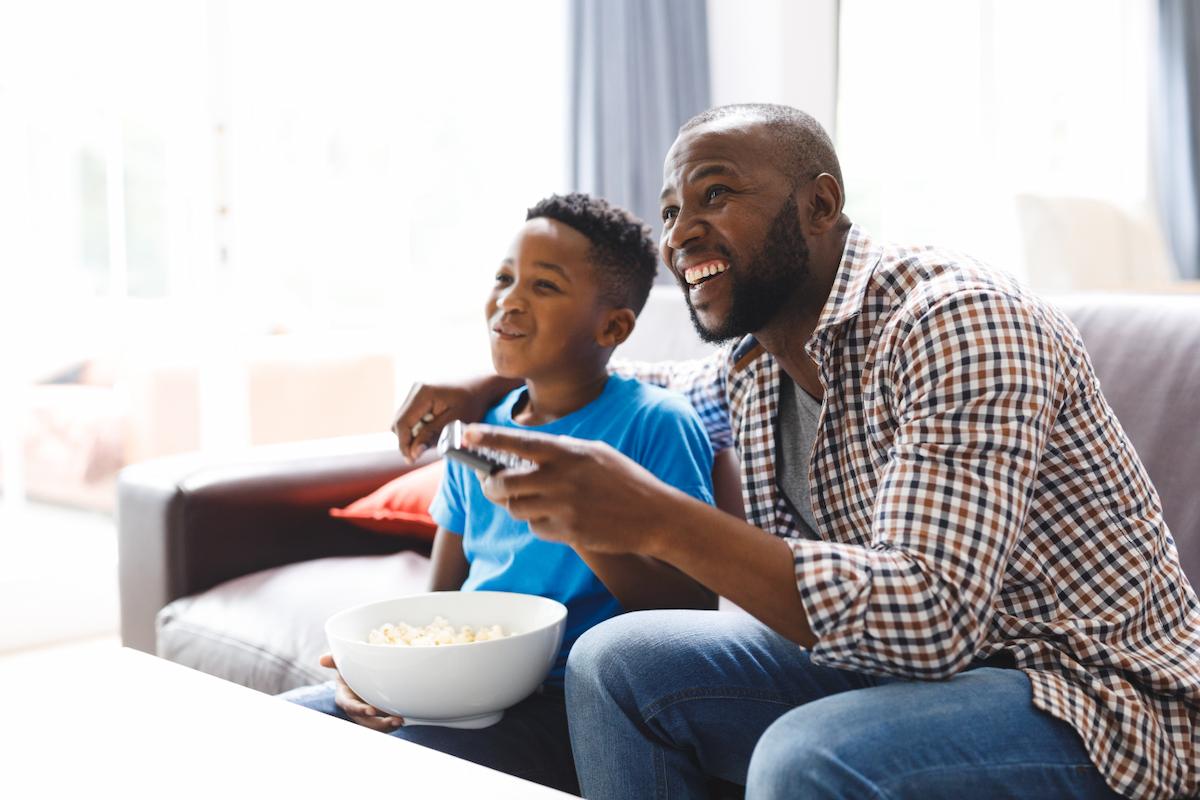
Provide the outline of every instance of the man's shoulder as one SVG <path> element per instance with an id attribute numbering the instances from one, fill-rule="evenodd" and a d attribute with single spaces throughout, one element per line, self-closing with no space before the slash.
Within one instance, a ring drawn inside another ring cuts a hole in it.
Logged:
<path id="1" fill-rule="evenodd" d="M 867 317 L 890 317 L 896 325 L 914 321 L 957 301 L 968 301 L 972 298 L 1001 297 L 1007 306 L 1024 308 L 1040 316 L 1045 308 L 1045 302 L 1028 291 L 1015 276 L 970 255 L 951 248 L 931 246 L 885 245 L 882 249 L 882 256 L 871 279 L 871 289 L 866 300 Z"/>

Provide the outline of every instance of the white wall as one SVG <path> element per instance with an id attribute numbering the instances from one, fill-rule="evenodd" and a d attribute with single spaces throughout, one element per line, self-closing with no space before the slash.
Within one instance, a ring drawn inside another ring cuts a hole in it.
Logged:
<path id="1" fill-rule="evenodd" d="M 741 102 L 773 102 L 792 106 L 810 113 L 834 136 L 837 94 L 838 36 L 838 0 L 707 0 L 712 99 L 713 106 Z"/>

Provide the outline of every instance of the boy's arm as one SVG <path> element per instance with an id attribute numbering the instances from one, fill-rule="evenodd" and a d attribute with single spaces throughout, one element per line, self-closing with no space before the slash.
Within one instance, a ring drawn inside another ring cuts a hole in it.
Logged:
<path id="1" fill-rule="evenodd" d="M 429 591 L 459 591 L 466 579 L 469 569 L 469 564 L 463 551 L 462 536 L 439 526 L 435 535 L 431 555 L 431 570 Z"/>

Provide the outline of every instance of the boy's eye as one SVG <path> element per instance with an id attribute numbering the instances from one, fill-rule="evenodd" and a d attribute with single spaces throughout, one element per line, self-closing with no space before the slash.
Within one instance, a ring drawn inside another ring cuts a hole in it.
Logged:
<path id="1" fill-rule="evenodd" d="M 538 280 L 535 284 L 536 288 L 558 292 L 560 288 L 555 284 L 546 280 Z"/>
<path id="2" fill-rule="evenodd" d="M 498 284 L 505 284 L 510 283 L 512 279 L 510 275 L 504 272 L 495 274 L 495 282 Z"/>

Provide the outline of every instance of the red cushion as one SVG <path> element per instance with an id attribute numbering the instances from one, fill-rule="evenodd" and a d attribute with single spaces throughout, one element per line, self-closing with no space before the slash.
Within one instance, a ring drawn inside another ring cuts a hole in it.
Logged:
<path id="1" fill-rule="evenodd" d="M 379 533 L 423 536 L 432 539 L 438 525 L 429 514 L 428 509 L 438 489 L 444 469 L 443 463 L 439 461 L 410 471 L 392 480 L 375 491 L 343 508 L 332 508 L 329 513 L 335 517 L 345 519 L 358 526 Z"/>

